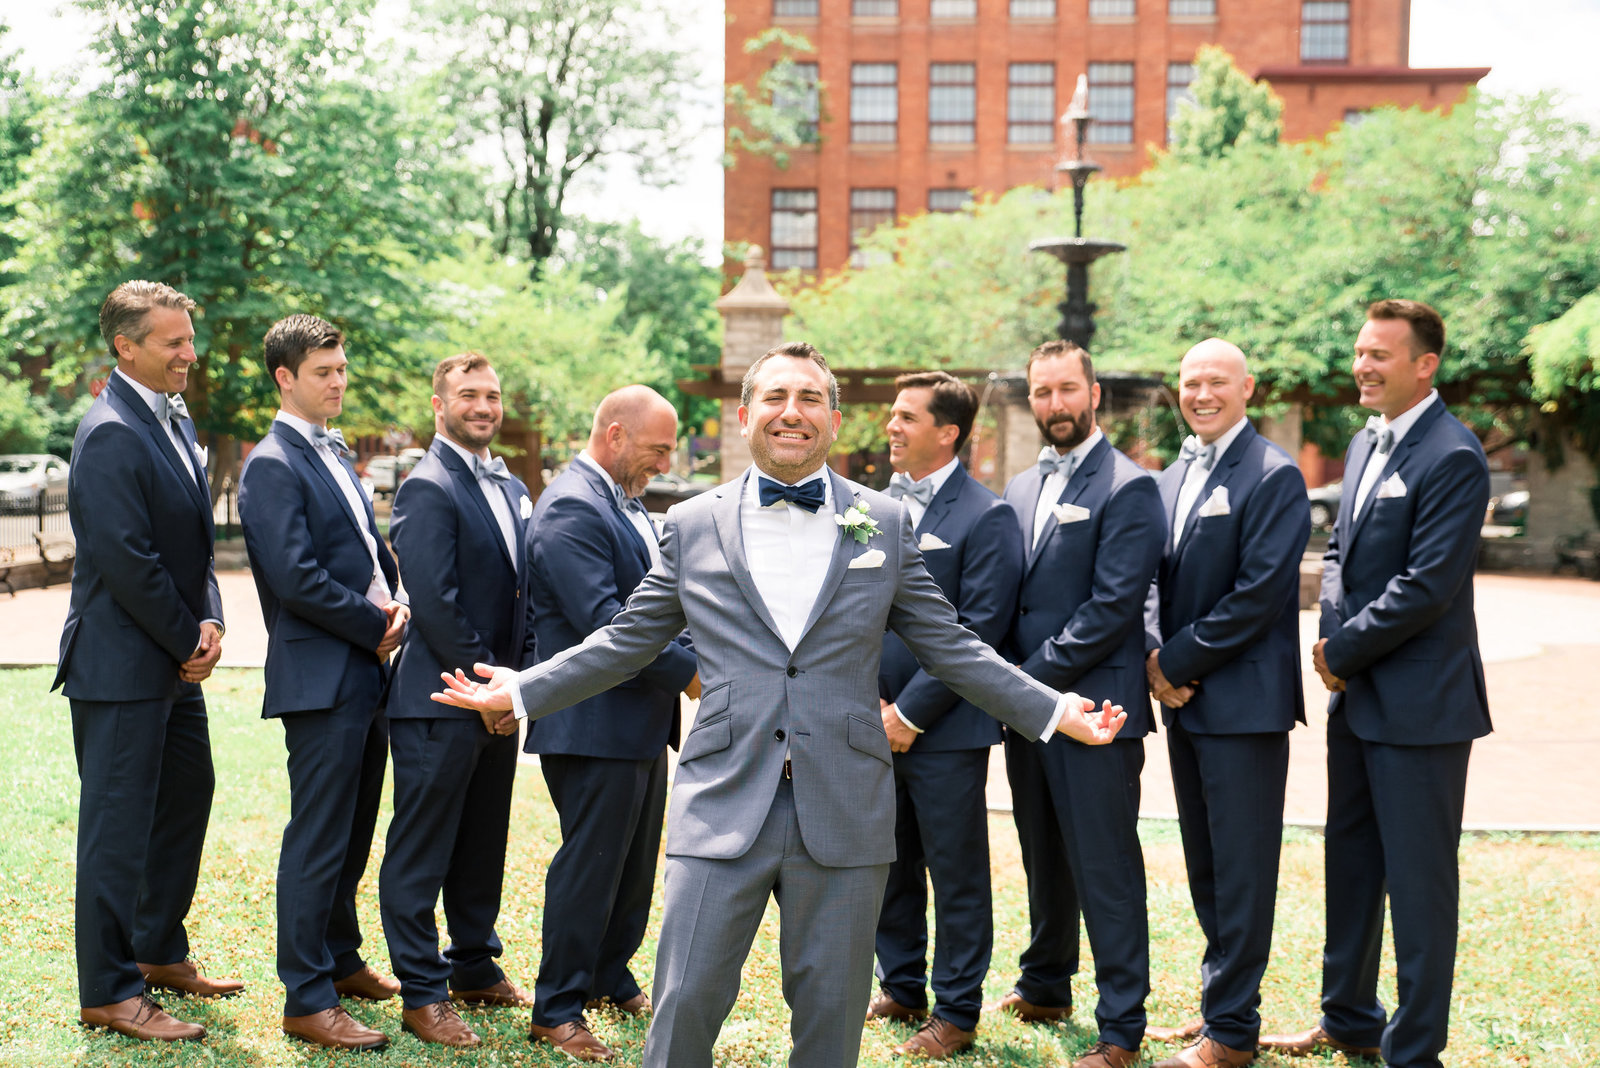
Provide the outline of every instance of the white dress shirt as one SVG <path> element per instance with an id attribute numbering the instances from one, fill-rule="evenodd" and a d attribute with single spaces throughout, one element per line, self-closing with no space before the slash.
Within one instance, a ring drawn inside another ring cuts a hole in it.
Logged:
<path id="1" fill-rule="evenodd" d="M 135 391 L 155 415 L 157 424 L 162 428 L 179 457 L 183 459 L 185 467 L 198 486 L 205 490 L 205 486 L 195 468 L 196 459 L 187 442 L 177 432 L 170 421 L 161 417 L 161 406 L 164 396 L 137 381 L 117 368 L 112 371 Z"/>
<path id="2" fill-rule="evenodd" d="M 952 458 L 949 462 L 921 479 L 915 480 L 915 484 L 929 483 L 932 487 L 932 495 L 929 499 L 930 503 L 938 494 L 960 462 L 958 458 Z M 926 512 L 926 506 L 907 494 L 900 502 L 906 507 L 914 530 L 920 524 Z"/>
<path id="3" fill-rule="evenodd" d="M 511 560 L 515 562 L 517 558 L 514 523 L 508 502 L 499 482 L 485 475 L 476 479 L 476 485 L 492 512 Z M 489 458 L 487 447 L 480 453 L 474 453 L 440 432 L 437 437 L 443 444 L 452 449 L 465 461 L 470 474 L 474 469 L 473 462 L 476 458 L 487 464 Z"/>
<path id="4" fill-rule="evenodd" d="M 762 508 L 759 498 L 759 468 L 748 479 L 739 511 L 747 560 L 756 589 L 777 625 L 780 636 L 791 651 L 796 647 L 828 573 L 835 545 L 843 535 L 834 518 L 836 506 L 832 499 L 832 488 L 825 467 L 795 485 L 822 479 L 825 501 L 814 514 L 781 500 Z"/>
<path id="5" fill-rule="evenodd" d="M 1171 544 L 1176 548 L 1188 517 L 1211 473 L 1248 422 L 1247 417 L 1241 417 L 1236 424 L 1210 444 L 1215 446 L 1211 467 L 1205 467 L 1197 462 L 1190 463 L 1178 496 L 1174 515 Z"/>
<path id="6" fill-rule="evenodd" d="M 1391 421 L 1384 417 L 1384 426 L 1391 432 L 1393 440 L 1389 452 L 1380 456 L 1377 452 L 1375 443 L 1370 451 L 1358 487 L 1352 516 L 1358 515 L 1378 482 L 1380 475 L 1388 460 L 1394 453 L 1394 449 L 1429 406 L 1439 401 L 1437 390 L 1431 390 L 1427 397 Z"/>
<path id="7" fill-rule="evenodd" d="M 280 409 L 273 420 L 282 423 L 299 433 L 312 447 L 313 452 L 329 471 L 340 488 L 366 546 L 372 563 L 373 571 L 365 596 L 372 603 L 381 608 L 392 600 L 392 593 L 378 560 L 376 534 L 365 521 L 366 499 L 348 470 L 330 447 L 315 442 L 312 437 L 313 423 Z"/>
<path id="8" fill-rule="evenodd" d="M 659 535 L 648 515 L 641 506 L 624 506 L 618 505 L 618 509 L 639 535 L 647 549 L 652 569 L 660 565 Z M 585 449 L 578 455 L 577 459 L 602 476 L 614 500 L 617 495 L 618 485 L 612 477 Z M 629 504 L 637 504 L 633 500 Z"/>
<path id="9" fill-rule="evenodd" d="M 1033 525 L 1033 536 L 1030 542 L 1030 547 L 1036 546 L 1059 499 L 1071 477 L 1068 473 L 1057 470 L 1044 479 L 1037 505 Z M 1088 454 L 1105 435 L 1097 426 L 1085 440 L 1066 454 L 1072 458 L 1072 474 L 1076 471 Z"/>

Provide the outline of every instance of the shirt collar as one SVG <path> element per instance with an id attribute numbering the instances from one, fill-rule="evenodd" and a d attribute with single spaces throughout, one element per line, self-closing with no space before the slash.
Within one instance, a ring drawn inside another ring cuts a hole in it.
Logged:
<path id="1" fill-rule="evenodd" d="M 1215 449 L 1213 465 L 1225 455 L 1230 447 L 1242 432 L 1248 421 L 1247 416 L 1241 416 L 1238 422 L 1214 441 Z"/>
<path id="2" fill-rule="evenodd" d="M 575 459 L 575 462 L 582 462 L 593 471 L 597 472 L 604 480 L 608 491 L 614 499 L 617 495 L 618 485 L 615 480 L 585 448 Z"/>
<path id="3" fill-rule="evenodd" d="M 1104 437 L 1103 432 L 1097 425 L 1089 436 L 1077 446 L 1070 450 L 1066 455 L 1076 457 L 1076 462 L 1073 466 L 1075 470 L 1081 466 L 1089 453 Z"/>
<path id="4" fill-rule="evenodd" d="M 761 471 L 760 467 L 752 465 L 752 477 L 747 479 L 746 496 L 756 507 L 760 508 L 758 478 L 765 478 L 781 484 L 788 484 Z M 824 509 L 832 510 L 832 494 L 831 479 L 826 478 L 829 468 L 825 465 L 817 471 L 793 484 L 797 486 L 821 479 L 824 487 Z"/>
<path id="5" fill-rule="evenodd" d="M 938 494 L 949 478 L 960 464 L 959 458 L 952 458 L 949 462 L 932 472 L 923 479 L 915 481 L 924 482 L 931 484 L 934 497 Z"/>
<path id="6" fill-rule="evenodd" d="M 1394 442 L 1398 443 L 1431 405 L 1438 401 L 1438 391 L 1434 388 L 1423 400 L 1392 420 L 1385 419 L 1385 425 L 1392 433 Z"/>
<path id="7" fill-rule="evenodd" d="M 435 435 L 435 439 L 454 450 L 465 462 L 470 473 L 475 470 L 473 460 L 478 460 L 487 463 L 487 457 L 474 453 L 444 434 L 440 433 Z"/>
<path id="8" fill-rule="evenodd" d="M 300 417 L 292 414 L 280 408 L 274 417 L 274 421 L 284 423 L 298 432 L 311 444 L 315 447 L 316 443 L 312 435 L 315 425 Z"/>
<path id="9" fill-rule="evenodd" d="M 156 392 L 125 373 L 119 367 L 113 369 L 112 373 L 120 377 L 126 384 L 130 386 L 154 413 L 159 413 L 159 406 L 164 395 Z"/>

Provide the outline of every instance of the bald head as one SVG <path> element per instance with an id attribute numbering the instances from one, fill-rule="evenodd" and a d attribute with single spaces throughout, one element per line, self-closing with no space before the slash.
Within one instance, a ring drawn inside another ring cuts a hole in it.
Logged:
<path id="1" fill-rule="evenodd" d="M 668 471 L 677 440 L 677 415 L 670 402 L 654 390 L 644 385 L 630 385 L 608 394 L 597 407 L 587 448 L 590 455 L 631 498 L 639 496 L 655 473 Z"/>
<path id="2" fill-rule="evenodd" d="M 1191 430 L 1206 444 L 1214 442 L 1245 418 L 1248 402 L 1253 394 L 1255 380 L 1249 373 L 1245 354 L 1236 346 L 1220 338 L 1209 338 L 1192 347 L 1181 360 L 1179 379 L 1179 402 L 1182 413 Z"/>

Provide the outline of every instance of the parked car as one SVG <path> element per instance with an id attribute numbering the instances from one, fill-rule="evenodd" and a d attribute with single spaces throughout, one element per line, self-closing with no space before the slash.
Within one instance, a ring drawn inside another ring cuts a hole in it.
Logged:
<path id="1" fill-rule="evenodd" d="M 1342 497 L 1342 480 L 1336 480 L 1320 487 L 1308 489 L 1307 493 L 1310 509 L 1311 524 L 1314 530 L 1330 530 L 1336 518 Z"/>
<path id="2" fill-rule="evenodd" d="M 366 464 L 363 477 L 374 497 L 391 497 L 418 462 L 426 455 L 426 450 L 418 448 L 403 449 L 398 455 L 379 455 L 371 457 Z"/>
<path id="3" fill-rule="evenodd" d="M 657 474 L 650 479 L 642 496 L 643 502 L 648 512 L 663 513 L 674 504 L 699 494 L 710 487 L 709 483 L 693 482 L 673 473 L 669 472 L 664 474 Z"/>
<path id="4" fill-rule="evenodd" d="M 21 514 L 35 512 L 39 506 L 39 493 L 46 492 L 45 509 L 52 512 L 65 511 L 69 466 L 67 461 L 50 454 L 13 454 L 0 456 L 0 511 L 9 514 Z"/>
<path id="5" fill-rule="evenodd" d="M 1499 526 L 1526 526 L 1530 494 L 1527 490 L 1513 490 L 1491 500 L 1489 504 L 1490 523 Z"/>

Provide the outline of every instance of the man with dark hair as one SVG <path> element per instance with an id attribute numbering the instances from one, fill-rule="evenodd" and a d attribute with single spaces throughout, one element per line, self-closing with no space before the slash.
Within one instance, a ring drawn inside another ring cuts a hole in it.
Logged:
<path id="1" fill-rule="evenodd" d="M 239 506 L 246 544 L 268 633 L 263 717 L 282 720 L 292 803 L 277 872 L 277 969 L 286 989 L 284 1033 L 330 1048 L 381 1049 L 388 1043 L 383 1033 L 360 1024 L 338 1005 L 341 995 L 381 1001 L 399 993 L 399 983 L 374 971 L 361 957 L 355 895 L 370 852 L 387 756 L 387 726 L 382 707 L 389 657 L 403 637 L 409 609 L 392 597 L 399 575 L 348 457 L 343 437 L 326 423 L 341 412 L 348 374 L 341 331 L 316 316 L 297 314 L 275 323 L 264 339 L 265 362 L 282 400 L 270 432 L 251 452 L 241 474 Z"/>
<path id="2" fill-rule="evenodd" d="M 878 680 L 884 727 L 894 753 L 897 856 L 891 867 L 876 936 L 878 992 L 868 1015 L 927 1022 L 895 1052 L 941 1059 L 973 1045 L 992 948 L 993 930 L 985 790 L 990 747 L 1002 740 L 999 723 L 924 670 L 898 635 L 885 634 Z M 946 372 L 900 375 L 887 429 L 893 475 L 888 492 L 905 506 L 925 565 L 963 624 L 991 646 L 1000 644 L 1010 626 L 1023 564 L 1023 547 L 1013 509 L 972 478 L 956 455 L 969 437 L 978 404 L 973 390 Z M 932 880 L 937 935 L 932 970 L 935 1010 L 927 1012 L 927 895 Z"/>
<path id="3" fill-rule="evenodd" d="M 846 1068 L 857 1062 L 870 985 L 873 933 L 894 851 L 892 752 L 875 708 L 878 646 L 886 627 L 900 634 L 916 657 L 962 697 L 985 705 L 1034 738 L 1062 732 L 1095 744 L 1115 737 L 1121 714 L 1038 684 L 1012 667 L 963 627 L 925 570 L 904 510 L 897 502 L 826 471 L 824 463 L 841 421 L 831 371 L 810 345 L 792 345 L 765 354 L 746 375 L 739 418 L 756 466 L 745 475 L 669 510 L 659 564 L 643 579 L 619 617 L 583 642 L 523 673 L 481 665 L 487 685 L 456 675 L 436 699 L 478 710 L 492 730 L 515 731 L 517 716 L 539 718 L 612 687 L 650 665 L 687 624 L 707 686 L 679 756 L 668 832 L 664 911 L 655 969 L 654 1014 L 642 1061 L 649 1068 L 710 1068 L 714 1043 L 738 996 L 741 969 L 769 900 L 776 898 L 782 914 L 783 991 L 793 1010 L 791 1063 L 816 1068 Z"/>
<path id="4" fill-rule="evenodd" d="M 561 822 L 562 843 L 548 866 L 545 883 L 542 952 L 529 1033 L 582 1060 L 607 1060 L 613 1052 L 588 1030 L 583 1011 L 606 1004 L 630 1016 L 649 1012 L 649 999 L 628 967 L 647 929 L 665 806 L 668 745 L 677 748 L 681 691 L 698 696 L 696 656 L 686 645 L 673 642 L 634 678 L 530 725 L 524 749 L 536 755 Z M 545 660 L 581 642 L 613 619 L 660 557 L 657 532 L 639 499 L 653 474 L 667 470 L 677 441 L 676 411 L 663 396 L 641 384 L 612 391 L 597 406 L 587 447 L 539 498 L 528 532 L 537 655 Z"/>
<path id="5" fill-rule="evenodd" d="M 117 286 L 100 309 L 101 330 L 117 367 L 76 430 L 67 504 L 76 545 L 70 604 L 54 683 L 68 697 L 81 787 L 75 897 L 75 937 L 82 1023 L 144 1040 L 201 1039 L 206 1028 L 172 1018 L 146 994 L 147 986 L 203 996 L 227 996 L 243 990 L 242 982 L 204 977 L 190 959 L 185 921 L 195 891 L 214 788 L 206 706 L 201 686 L 221 655 L 222 609 L 212 560 L 213 526 L 205 468 L 181 395 L 196 357 L 190 298 L 161 283 L 134 281 Z"/>
<path id="6" fill-rule="evenodd" d="M 1471 743 L 1492 730 L 1473 606 L 1473 567 L 1490 485 L 1486 460 L 1476 436 L 1448 412 L 1433 385 L 1444 343 L 1444 324 L 1436 311 L 1421 302 L 1394 299 L 1375 302 L 1356 340 L 1353 372 L 1362 405 L 1377 412 L 1346 453 L 1347 487 L 1323 562 L 1320 639 L 1313 645 L 1313 664 L 1330 692 L 1327 733 L 1329 800 L 1326 836 L 1327 930 L 1323 964 L 1322 1018 L 1304 1034 L 1262 1036 L 1260 1046 L 1295 1053 L 1332 1049 L 1383 1060 L 1394 1068 L 1439 1068 L 1447 1037 L 1456 942 L 1459 889 L 1458 852 Z M 1376 990 L 1387 892 L 1401 1001 L 1388 1019 Z"/>
<path id="7" fill-rule="evenodd" d="M 455 1047 L 477 1046 L 481 1041 L 451 1004 L 520 1006 L 532 1003 L 495 964 L 503 949 L 497 931 L 516 758 L 516 738 L 487 733 L 476 715 L 430 701 L 441 674 L 481 662 L 521 667 L 532 652 L 527 623 L 529 574 L 523 537 L 533 508 L 527 487 L 488 451 L 504 419 L 499 378 L 484 356 L 468 353 L 442 359 L 433 373 L 434 441 L 395 495 L 390 531 L 413 617 L 397 662 L 386 708 L 394 777 L 394 809 L 378 886 L 384 930 L 403 1000 L 402 1027 L 423 1041 Z M 451 942 L 441 953 L 434 911 L 441 894 Z"/>
<path id="8" fill-rule="evenodd" d="M 1144 1000 L 1149 990 L 1148 940 L 1143 859 L 1137 831 L 1144 735 L 1154 728 L 1145 680 L 1143 606 L 1162 551 L 1166 527 L 1156 484 L 1143 469 L 1111 445 L 1095 423 L 1101 393 L 1087 352 L 1067 341 L 1051 341 L 1030 353 L 1027 375 L 1030 405 L 1044 441 L 1038 464 L 1012 479 L 1004 494 L 1020 519 L 1027 555 L 1008 649 L 1024 671 L 1046 685 L 1108 695 L 1127 710 L 1127 724 L 1116 742 L 1099 750 L 1072 743 L 1043 746 L 1032 738 L 1008 731 L 1004 750 L 1029 893 L 1031 940 L 1020 961 L 1021 975 L 1013 991 L 994 1006 L 1030 1022 L 1058 1021 L 1071 1013 L 1071 980 L 1079 963 L 1079 903 L 1096 964 L 1098 1042 L 1073 1068 L 1125 1068 L 1136 1060 L 1146 1024 Z"/>

